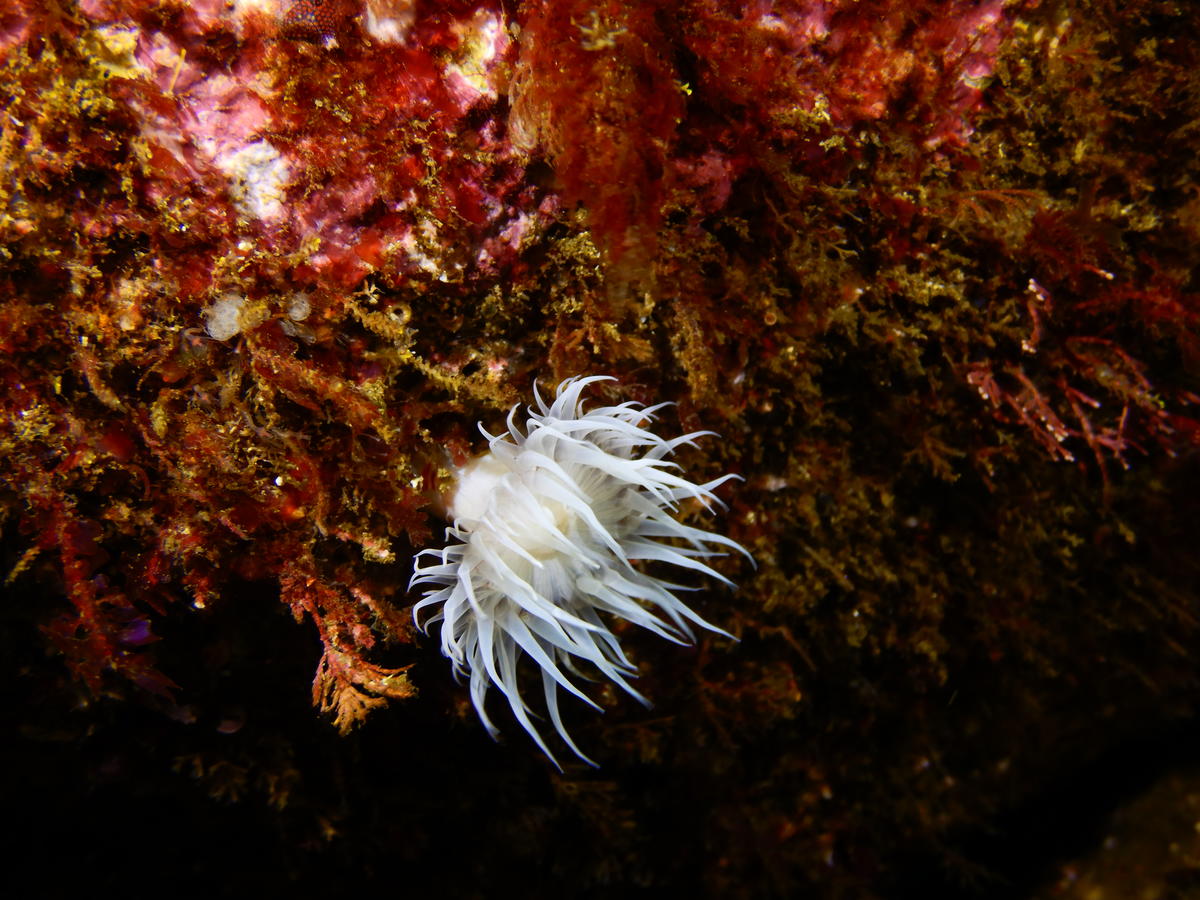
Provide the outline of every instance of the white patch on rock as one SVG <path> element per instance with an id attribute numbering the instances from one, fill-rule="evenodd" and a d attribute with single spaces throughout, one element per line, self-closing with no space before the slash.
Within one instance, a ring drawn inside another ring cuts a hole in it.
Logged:
<path id="1" fill-rule="evenodd" d="M 380 42 L 398 44 L 404 42 L 416 18 L 415 0 L 366 0 L 364 21 L 365 29 L 371 38 Z"/>
<path id="2" fill-rule="evenodd" d="M 219 341 L 225 341 L 237 335 L 242 330 L 241 313 L 246 301 L 246 297 L 231 291 L 223 294 L 204 311 L 206 322 L 206 330 L 210 337 Z"/>
<path id="3" fill-rule="evenodd" d="M 281 17 L 286 11 L 282 0 L 229 0 L 227 6 L 231 4 L 234 17 L 239 21 L 254 13 L 259 13 L 266 17 Z"/>
<path id="4" fill-rule="evenodd" d="M 297 322 L 305 320 L 311 314 L 311 304 L 307 293 L 297 293 L 292 298 L 287 311 L 288 317 L 292 320 Z"/>
<path id="5" fill-rule="evenodd" d="M 231 181 L 231 191 L 236 208 L 244 215 L 266 222 L 277 220 L 282 217 L 284 212 L 282 203 L 290 177 L 289 165 L 276 148 L 265 140 L 260 140 L 224 155 L 215 160 L 217 165 Z"/>

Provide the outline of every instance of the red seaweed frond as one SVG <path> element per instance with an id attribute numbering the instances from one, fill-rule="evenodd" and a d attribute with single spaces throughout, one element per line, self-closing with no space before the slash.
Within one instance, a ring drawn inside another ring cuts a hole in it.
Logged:
<path id="1" fill-rule="evenodd" d="M 567 204 L 584 204 L 593 238 L 613 262 L 623 261 L 634 272 L 653 259 L 656 231 L 669 190 L 667 160 L 684 107 L 684 91 L 670 57 L 672 52 L 656 20 L 657 3 L 559 2 L 541 0 L 528 4 L 522 23 L 521 42 L 511 90 L 513 100 L 511 124 L 517 140 L 545 150 L 554 168 Z"/>
<path id="2" fill-rule="evenodd" d="M 371 711 L 385 705 L 389 699 L 403 699 L 413 696 L 415 690 L 407 678 L 408 667 L 387 668 L 368 661 L 364 655 L 375 646 L 375 638 L 370 626 L 363 621 L 363 606 L 372 612 L 369 593 L 362 588 L 352 589 L 325 581 L 318 575 L 314 559 L 306 558 L 286 563 L 280 579 L 282 600 L 290 606 L 297 621 L 308 617 L 316 627 L 323 646 L 323 652 L 313 683 L 313 701 L 322 713 L 334 713 L 334 723 L 343 734 L 362 722 Z"/>
<path id="3" fill-rule="evenodd" d="M 1030 364 L 978 362 L 965 367 L 965 378 L 1003 419 L 1022 425 L 1052 459 L 1069 462 L 1077 460 L 1072 442 L 1082 441 L 1096 462 L 1107 491 L 1109 484 L 1108 463 L 1129 468 L 1128 452 L 1148 453 L 1148 442 L 1157 443 L 1170 453 L 1195 440 L 1196 429 L 1187 427 L 1186 417 L 1171 413 L 1146 374 L 1146 366 L 1113 338 L 1082 334 L 1062 338 L 1054 332 L 1064 326 L 1049 290 L 1031 278 L 1025 303 L 1030 326 L 1020 348 L 1031 360 Z M 1079 314 L 1112 309 L 1129 296 L 1127 289 L 1110 293 L 1099 291 L 1093 300 L 1073 305 L 1071 326 L 1082 329 L 1089 319 Z M 1175 397 L 1180 405 L 1195 405 L 1195 397 Z"/>

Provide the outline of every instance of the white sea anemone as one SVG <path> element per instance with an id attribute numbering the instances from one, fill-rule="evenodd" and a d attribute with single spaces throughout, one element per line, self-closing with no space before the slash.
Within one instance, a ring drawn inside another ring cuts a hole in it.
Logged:
<path id="1" fill-rule="evenodd" d="M 504 694 L 518 721 L 557 766 L 518 688 L 518 660 L 526 653 L 540 668 L 547 712 L 556 730 L 575 754 L 589 763 L 565 730 L 556 701 L 558 686 L 600 710 L 562 671 L 585 677 L 575 665 L 583 660 L 644 704 L 649 702 L 626 680 L 637 673 L 601 614 L 625 619 L 680 645 L 694 640 L 690 623 L 717 633 L 728 634 L 700 617 L 675 595 L 691 588 L 665 581 L 636 567 L 635 562 L 666 563 L 733 584 L 700 560 L 721 554 L 714 546 L 748 552 L 733 540 L 677 521 L 681 502 L 696 499 L 707 508 L 718 501 L 712 491 L 735 475 L 728 475 L 697 485 L 674 473 L 678 466 L 666 459 L 679 447 L 713 432 L 695 432 L 666 441 L 644 427 L 666 403 L 646 408 L 631 402 L 586 411 L 580 395 L 589 384 L 613 379 L 595 375 L 564 380 L 549 406 L 534 388 L 538 412 L 531 407 L 524 434 L 515 423 L 518 406 L 509 411 L 507 434 L 488 435 L 489 451 L 462 468 L 448 509 L 454 520 L 446 535 L 458 542 L 418 554 L 411 584 L 429 586 L 413 613 L 419 625 L 421 610 L 436 609 L 422 627 L 441 621 L 441 646 L 458 676 L 469 675 L 470 695 L 479 717 L 494 738 L 498 731 L 485 711 L 485 697 L 492 683 Z"/>

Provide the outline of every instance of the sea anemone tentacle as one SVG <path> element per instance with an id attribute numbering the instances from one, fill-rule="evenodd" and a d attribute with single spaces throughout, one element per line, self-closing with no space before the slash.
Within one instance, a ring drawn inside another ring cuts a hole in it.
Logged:
<path id="1" fill-rule="evenodd" d="M 517 420 L 519 406 L 508 412 L 505 431 L 493 436 L 480 425 L 490 449 L 462 469 L 448 508 L 453 518 L 444 548 L 422 550 L 416 557 L 411 585 L 427 590 L 412 612 L 423 631 L 440 622 L 441 649 L 458 677 L 468 677 L 472 702 L 485 728 L 495 737 L 499 731 L 484 710 L 487 692 L 493 685 L 505 696 L 515 717 L 554 764 L 558 764 L 536 725 L 518 685 L 518 663 L 526 655 L 541 669 L 545 707 L 556 732 L 579 758 L 593 764 L 568 735 L 558 707 L 559 688 L 601 710 L 569 677 L 592 680 L 577 667 L 582 661 L 648 707 L 649 701 L 628 682 L 638 673 L 603 617 L 621 618 L 679 645 L 694 642 L 693 626 L 728 636 L 685 604 L 677 593 L 697 590 L 644 572 L 637 562 L 666 564 L 734 585 L 702 560 L 723 555 L 722 548 L 751 555 L 734 540 L 678 521 L 681 502 L 695 499 L 708 510 L 724 507 L 713 491 L 738 475 L 727 474 L 698 485 L 687 480 L 668 456 L 714 432 L 697 431 L 666 440 L 645 427 L 668 403 L 644 407 L 634 401 L 587 410 L 582 394 L 589 385 L 612 378 L 592 375 L 562 381 L 549 403 L 536 388 L 523 430 Z"/>

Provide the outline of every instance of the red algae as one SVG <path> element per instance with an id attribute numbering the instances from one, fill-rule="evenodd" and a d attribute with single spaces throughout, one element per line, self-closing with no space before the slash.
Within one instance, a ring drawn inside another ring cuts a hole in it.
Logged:
<path id="1" fill-rule="evenodd" d="M 588 226 L 613 262 L 635 258 L 634 269 L 644 273 L 655 252 L 656 231 L 671 182 L 667 162 L 684 109 L 685 90 L 666 50 L 668 42 L 657 19 L 663 11 L 657 4 L 535 2 L 522 7 L 521 42 L 513 79 L 513 126 L 518 143 L 544 149 L 552 160 L 565 203 L 586 205 Z"/>

